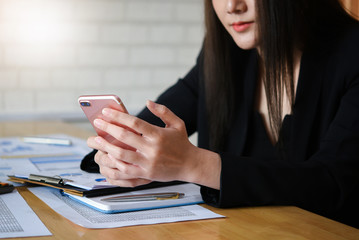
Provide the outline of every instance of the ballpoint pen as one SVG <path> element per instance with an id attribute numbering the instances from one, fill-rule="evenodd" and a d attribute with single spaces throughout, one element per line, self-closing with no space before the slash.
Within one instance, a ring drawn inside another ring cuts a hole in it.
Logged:
<path id="1" fill-rule="evenodd" d="M 101 201 L 112 202 L 127 202 L 142 201 L 161 200 L 178 199 L 184 197 L 185 193 L 171 192 L 167 192 L 163 193 L 156 193 L 144 194 L 130 195 L 120 196 L 105 198 L 101 199 Z"/>

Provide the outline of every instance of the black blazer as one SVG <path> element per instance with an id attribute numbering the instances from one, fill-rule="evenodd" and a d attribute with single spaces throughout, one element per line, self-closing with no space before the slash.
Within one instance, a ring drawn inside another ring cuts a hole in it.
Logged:
<path id="1" fill-rule="evenodd" d="M 227 140 L 225 152 L 220 152 L 222 164 L 220 191 L 205 187 L 201 188 L 202 196 L 206 203 L 218 207 L 258 206 L 267 205 L 294 205 L 350 225 L 359 228 L 359 33 L 359 27 L 355 26 L 337 37 L 334 33 L 329 34 L 317 47 L 303 52 L 290 133 L 289 151 L 287 159 L 265 158 L 256 158 L 243 156 L 243 149 L 247 139 L 248 124 L 252 115 L 257 77 L 257 56 L 254 50 L 244 51 L 237 48 L 236 53 L 238 60 L 238 83 L 236 87 L 237 101 L 236 117 Z M 157 102 L 166 105 L 185 122 L 189 136 L 198 131 L 198 147 L 209 149 L 202 65 L 203 61 L 201 53 L 196 64 L 186 76 L 160 95 Z M 146 109 L 137 116 L 151 123 L 158 125 L 164 124 Z M 82 163 L 84 169 L 91 170 L 87 164 L 93 157 L 94 151 Z M 96 165 L 93 171 L 99 171 Z"/>
<path id="2" fill-rule="evenodd" d="M 359 86 L 359 28 L 355 26 L 337 38 L 331 35 L 317 47 L 303 52 L 290 132 L 292 140 L 289 144 L 288 159 L 255 158 L 242 155 L 247 136 L 248 124 L 252 115 L 257 75 L 257 58 L 254 50 L 245 51 L 238 50 L 238 67 L 237 106 L 236 117 L 229 136 L 225 152 L 220 152 L 222 161 L 221 184 L 220 191 L 202 187 L 202 196 L 207 204 L 219 207 L 275 205 L 294 205 L 359 228 Z M 209 149 L 202 67 L 203 59 L 200 55 L 194 68 L 182 79 L 162 94 L 157 101 L 167 106 L 185 121 L 189 135 L 198 131 L 198 147 Z M 154 124 L 161 125 L 161 121 L 153 115 L 145 108 L 138 116 Z"/>

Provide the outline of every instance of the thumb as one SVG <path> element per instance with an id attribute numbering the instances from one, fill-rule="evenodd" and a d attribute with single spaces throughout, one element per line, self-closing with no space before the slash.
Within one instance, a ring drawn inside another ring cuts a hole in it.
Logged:
<path id="1" fill-rule="evenodd" d="M 151 112 L 162 120 L 166 125 L 166 127 L 178 128 L 182 128 L 184 124 L 182 120 L 177 116 L 169 109 L 165 106 L 160 104 L 158 104 L 150 100 L 147 100 L 147 104 L 146 102 L 147 107 Z"/>

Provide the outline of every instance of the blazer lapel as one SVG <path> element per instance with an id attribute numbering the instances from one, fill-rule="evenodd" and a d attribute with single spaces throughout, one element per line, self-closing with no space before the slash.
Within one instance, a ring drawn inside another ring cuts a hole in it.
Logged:
<path id="1" fill-rule="evenodd" d="M 239 69 L 245 74 L 240 74 L 239 84 L 237 85 L 238 91 L 235 91 L 238 93 L 237 98 L 237 106 L 236 114 L 231 132 L 229 135 L 228 144 L 228 148 L 227 150 L 238 155 L 242 155 L 246 140 L 247 136 L 248 128 L 248 123 L 252 114 L 254 101 L 255 91 L 257 81 L 258 73 L 258 58 L 257 54 L 255 50 L 251 50 L 247 52 L 248 55 L 243 62 L 243 66 Z"/>
<path id="2" fill-rule="evenodd" d="M 295 102 L 293 110 L 293 122 L 291 132 L 290 154 L 291 152 L 290 159 L 297 161 L 302 161 L 308 158 L 310 153 L 310 149 L 317 146 L 310 146 L 311 133 L 315 123 L 316 115 L 318 111 L 317 107 L 321 93 L 322 75 L 318 71 L 321 67 L 320 59 L 324 59 L 321 57 L 319 58 L 317 54 L 312 52 L 303 54 L 301 62 L 301 66 L 298 83 Z"/>

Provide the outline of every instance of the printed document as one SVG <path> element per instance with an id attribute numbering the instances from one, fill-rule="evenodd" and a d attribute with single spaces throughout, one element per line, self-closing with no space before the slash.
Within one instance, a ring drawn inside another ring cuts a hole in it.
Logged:
<path id="1" fill-rule="evenodd" d="M 52 235 L 40 220 L 37 216 L 27 204 L 20 194 L 16 190 L 13 192 L 0 195 L 0 238 L 26 237 L 35 236 L 45 236 Z"/>
<path id="2" fill-rule="evenodd" d="M 79 167 L 82 159 L 91 149 L 87 146 L 86 141 L 66 135 L 50 135 L 53 137 L 65 138 L 71 140 L 73 144 L 69 146 L 65 146 L 41 144 L 23 142 L 20 137 L 14 137 L 0 138 L 0 181 L 7 181 L 7 175 L 19 175 L 28 176 L 29 174 L 56 175 L 63 177 L 68 177 L 75 176 L 79 178 L 81 177 L 86 178 L 82 175 L 83 171 Z"/>
<path id="3" fill-rule="evenodd" d="M 71 141 L 73 145 L 65 146 L 50 144 L 46 144 L 30 143 L 22 141 L 22 137 L 12 137 L 0 138 L 0 158 L 22 158 L 25 156 L 40 156 L 47 155 L 51 156 L 56 155 L 62 155 L 66 154 L 70 155 L 75 153 L 78 154 L 87 154 L 90 150 L 85 141 L 81 139 L 62 134 L 55 135 L 47 135 L 42 137 L 60 138 L 67 139 Z"/>
<path id="4" fill-rule="evenodd" d="M 94 210 L 60 193 L 59 190 L 43 187 L 37 187 L 35 188 L 29 188 L 29 190 L 57 212 L 74 223 L 87 228 L 112 228 L 128 226 L 152 224 L 185 221 L 206 219 L 219 218 L 224 217 L 198 205 L 193 205 L 178 207 L 165 208 L 132 212 L 108 214 Z"/>
<path id="5" fill-rule="evenodd" d="M 83 156 L 91 150 L 86 146 L 86 141 L 65 135 L 52 136 L 53 137 L 66 138 L 72 140 L 72 145 L 68 146 L 57 146 L 53 145 L 25 143 L 19 138 L 0 138 L 0 181 L 7 181 L 7 175 L 18 175 L 29 176 L 29 174 L 36 174 L 50 176 L 59 176 L 65 179 L 69 179 L 87 189 L 106 187 L 107 183 L 103 181 L 103 176 L 96 174 L 90 174 L 82 171 L 79 167 Z M 127 226 L 183 221 L 224 217 L 197 205 L 184 206 L 140 211 L 124 213 L 108 214 L 94 210 L 74 200 L 67 196 L 61 194 L 59 190 L 45 187 L 28 188 L 32 192 L 58 213 L 76 224 L 80 225 L 87 228 L 111 228 Z M 30 228 L 34 230 L 41 230 L 42 223 Z M 40 234 L 28 233 L 20 236 L 40 236 Z M 14 201 L 7 199 L 3 199 L 5 204 L 9 204 Z M 27 219 L 15 217 L 19 222 Z M 32 223 L 36 222 L 28 219 Z"/>

